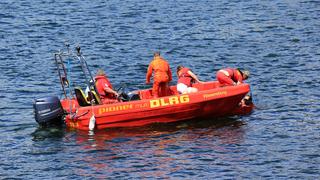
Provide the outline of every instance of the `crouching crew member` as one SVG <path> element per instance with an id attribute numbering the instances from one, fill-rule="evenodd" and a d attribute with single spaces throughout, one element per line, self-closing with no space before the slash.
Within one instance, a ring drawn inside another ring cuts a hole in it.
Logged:
<path id="1" fill-rule="evenodd" d="M 177 69 L 178 82 L 177 85 L 177 90 L 180 94 L 193 93 L 198 92 L 198 89 L 194 87 L 192 87 L 192 85 L 194 82 L 201 83 L 203 82 L 198 79 L 198 78 L 189 68 L 182 66 L 178 66 Z"/>
<path id="2" fill-rule="evenodd" d="M 243 83 L 244 80 L 248 79 L 249 75 L 249 71 L 232 68 L 225 68 L 220 70 L 216 73 L 216 77 L 219 82 L 224 85 L 237 85 Z"/>

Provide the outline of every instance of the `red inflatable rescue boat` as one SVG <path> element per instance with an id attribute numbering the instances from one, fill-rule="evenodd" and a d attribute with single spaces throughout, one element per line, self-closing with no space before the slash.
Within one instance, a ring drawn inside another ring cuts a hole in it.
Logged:
<path id="1" fill-rule="evenodd" d="M 111 104 L 101 104 L 98 96 L 96 93 L 94 85 L 88 80 L 88 86 L 93 90 L 89 94 L 90 98 L 84 95 L 83 91 L 78 87 L 71 87 L 69 83 L 68 69 L 64 65 L 65 61 L 64 56 L 77 58 L 81 64 L 82 70 L 85 74 L 93 79 L 79 48 L 78 47 L 76 56 L 60 52 L 55 54 L 55 60 L 58 70 L 61 83 L 65 97 L 61 100 L 56 97 L 39 98 L 34 101 L 35 119 L 40 125 L 59 124 L 64 124 L 68 127 L 83 130 L 106 129 L 104 128 L 142 126 L 154 123 L 165 123 L 174 122 L 196 118 L 211 118 L 235 115 L 244 115 L 250 113 L 254 107 L 252 103 L 247 104 L 241 103 L 242 99 L 250 92 L 250 85 L 245 83 L 235 86 L 222 86 L 219 82 L 215 81 L 195 84 L 193 85 L 200 91 L 190 94 L 181 94 L 177 93 L 176 86 L 170 86 L 171 95 L 158 98 L 152 98 L 151 89 L 138 90 L 130 93 L 131 97 L 119 102 Z"/>
<path id="2" fill-rule="evenodd" d="M 72 107 L 71 111 L 75 113 L 68 114 L 65 118 L 66 125 L 73 128 L 85 130 L 89 130 L 90 119 L 94 116 L 95 120 L 95 129 L 101 129 L 115 127 L 121 127 L 140 126 L 155 123 L 164 123 L 173 122 L 195 118 L 204 117 L 202 118 L 215 117 L 219 117 L 231 115 L 243 115 L 252 111 L 252 106 L 241 106 L 240 102 L 250 90 L 248 83 L 236 86 L 229 86 L 221 87 L 218 82 L 207 82 L 203 84 L 196 84 L 195 86 L 200 90 L 198 93 L 188 94 L 177 94 L 174 86 L 171 87 L 173 95 L 159 98 L 153 99 L 151 95 L 151 89 L 143 90 L 137 92 L 139 95 L 141 100 L 98 105 L 81 107 L 76 99 L 68 100 L 69 99 L 60 100 L 64 110 L 68 112 L 70 111 L 70 104 Z"/>

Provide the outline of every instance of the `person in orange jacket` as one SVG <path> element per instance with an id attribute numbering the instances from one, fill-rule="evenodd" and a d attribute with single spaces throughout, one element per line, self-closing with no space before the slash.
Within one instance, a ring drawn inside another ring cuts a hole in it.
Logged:
<path id="1" fill-rule="evenodd" d="M 117 92 L 113 90 L 113 88 L 105 73 L 102 69 L 99 69 L 96 76 L 95 77 L 95 84 L 98 92 L 100 96 L 100 98 L 103 104 L 106 104 L 118 102 L 117 97 L 119 96 Z"/>
<path id="2" fill-rule="evenodd" d="M 220 70 L 216 73 L 216 77 L 219 82 L 224 85 L 237 85 L 243 83 L 244 80 L 248 79 L 249 75 L 249 71 L 242 70 L 233 68 L 225 68 Z"/>
<path id="3" fill-rule="evenodd" d="M 147 71 L 146 78 L 146 84 L 149 84 L 153 72 L 154 72 L 153 77 L 153 85 L 152 94 L 155 98 L 168 95 L 169 93 L 169 88 L 168 84 L 172 79 L 172 75 L 169 64 L 165 59 L 160 56 L 160 52 L 156 52 L 155 51 L 153 60 L 150 63 Z"/>

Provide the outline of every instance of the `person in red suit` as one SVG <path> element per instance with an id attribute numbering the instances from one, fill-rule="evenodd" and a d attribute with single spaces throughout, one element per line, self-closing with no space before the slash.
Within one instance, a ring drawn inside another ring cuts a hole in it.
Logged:
<path id="1" fill-rule="evenodd" d="M 180 94 L 193 93 L 198 92 L 198 89 L 194 87 L 192 87 L 192 85 L 194 82 L 201 83 L 203 82 L 198 79 L 198 78 L 189 68 L 182 66 L 178 66 L 177 69 L 178 82 L 177 85 L 177 90 Z"/>
<path id="2" fill-rule="evenodd" d="M 160 52 L 156 52 L 155 51 L 153 60 L 149 64 L 146 76 L 146 84 L 150 84 L 150 79 L 153 72 L 153 83 L 152 94 L 154 98 L 165 96 L 170 94 L 169 85 L 169 83 L 172 79 L 172 75 L 169 64 L 165 59 L 160 56 Z"/>
<path id="3" fill-rule="evenodd" d="M 219 82 L 224 85 L 237 85 L 243 83 L 243 81 L 249 78 L 249 71 L 237 69 L 235 68 L 225 68 L 220 70 L 216 73 L 216 77 Z"/>
<path id="4" fill-rule="evenodd" d="M 100 98 L 103 104 L 106 104 L 118 102 L 117 97 L 119 96 L 117 92 L 113 90 L 113 88 L 104 71 L 100 69 L 99 69 L 95 77 L 95 84 L 98 92 L 100 96 Z"/>

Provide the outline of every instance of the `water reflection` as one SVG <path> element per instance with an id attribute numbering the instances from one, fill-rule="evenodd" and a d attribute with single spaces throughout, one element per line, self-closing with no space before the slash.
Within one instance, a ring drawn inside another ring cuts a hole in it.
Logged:
<path id="1" fill-rule="evenodd" d="M 98 130 L 93 132 L 87 131 L 81 131 L 66 129 L 67 132 L 76 132 L 76 139 L 77 143 L 81 144 L 86 143 L 91 144 L 91 146 L 97 148 L 97 149 L 102 148 L 109 143 L 130 143 L 131 140 L 135 140 L 144 141 L 151 138 L 168 138 L 165 136 L 170 136 L 174 134 L 184 135 L 182 136 L 178 136 L 182 140 L 190 140 L 203 137 L 201 136 L 212 136 L 219 137 L 223 139 L 228 139 L 232 142 L 233 133 L 238 132 L 242 125 L 246 123 L 235 118 L 220 118 L 218 119 L 196 119 L 183 122 L 162 124 L 153 124 L 148 126 L 125 128 L 113 128 L 102 130 Z M 239 137 L 234 139 L 239 140 Z M 177 136 L 173 136 L 176 138 Z"/>
<path id="2" fill-rule="evenodd" d="M 39 127 L 31 134 L 33 138 L 32 140 L 35 141 L 42 141 L 49 138 L 58 139 L 62 139 L 65 135 L 66 133 L 64 128 L 60 127 Z"/>
<path id="3" fill-rule="evenodd" d="M 243 159 L 243 155 L 230 156 L 230 153 L 235 154 L 240 151 L 235 147 L 243 142 L 245 131 L 242 126 L 244 122 L 231 118 L 223 118 L 225 119 L 205 120 L 198 119 L 181 123 L 160 124 L 156 124 L 148 126 L 131 128 L 118 128 L 96 131 L 92 134 L 85 131 L 74 131 L 66 129 L 66 132 L 73 134 L 72 138 L 76 143 L 77 149 L 70 163 L 78 163 L 89 168 L 81 168 L 73 170 L 83 177 L 100 174 L 102 178 L 106 178 L 111 174 L 115 177 L 121 178 L 128 177 L 132 171 L 143 178 L 153 177 L 168 178 L 172 176 L 167 173 L 170 168 L 170 173 L 179 174 L 181 173 L 185 175 L 185 168 L 191 168 L 208 161 L 212 162 L 236 159 L 236 160 Z"/>

